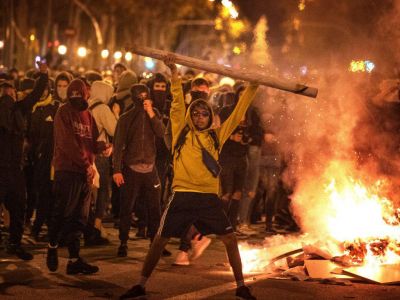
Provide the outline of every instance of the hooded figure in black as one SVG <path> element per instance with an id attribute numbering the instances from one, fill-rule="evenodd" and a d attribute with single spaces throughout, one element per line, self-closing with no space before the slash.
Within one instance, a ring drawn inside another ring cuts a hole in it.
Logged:
<path id="1" fill-rule="evenodd" d="M 0 113 L 0 140 L 2 144 L 0 148 L 0 201 L 4 203 L 7 209 L 10 213 L 10 232 L 9 241 L 7 247 L 7 252 L 16 256 L 24 260 L 30 260 L 34 257 L 20 246 L 23 232 L 24 218 L 26 203 L 26 189 L 24 175 L 22 169 L 23 147 L 24 139 L 26 132 L 26 123 L 34 105 L 40 98 L 48 82 L 47 65 L 40 65 L 40 76 L 37 84 L 33 91 L 23 99 L 17 100 L 16 91 L 12 84 L 5 82 L 1 82 Z"/>
<path id="2" fill-rule="evenodd" d="M 53 96 L 50 92 L 50 85 L 48 85 L 41 97 L 39 102 L 33 107 L 30 127 L 28 133 L 28 139 L 31 146 L 31 154 L 33 165 L 33 188 L 36 200 L 36 217 L 32 227 L 31 234 L 35 240 L 37 240 L 42 226 L 48 219 L 53 198 L 52 189 L 51 164 L 53 156 L 54 140 L 54 118 L 59 106 L 60 102 L 54 100 Z"/>
<path id="3" fill-rule="evenodd" d="M 160 222 L 160 198 L 161 186 L 157 170 L 155 166 L 156 158 L 156 147 L 155 143 L 156 137 L 162 137 L 164 133 L 164 127 L 159 112 L 154 108 L 150 99 L 150 91 L 147 86 L 140 84 L 134 84 L 130 90 L 133 103 L 133 107 L 125 113 L 121 115 L 118 121 L 114 137 L 113 178 L 117 186 L 121 187 L 120 221 L 119 234 L 121 244 L 118 250 L 118 256 L 122 257 L 127 256 L 127 244 L 131 221 L 131 214 L 135 206 L 135 201 L 141 191 L 145 191 L 141 198 L 146 201 L 148 213 L 148 235 L 153 240 Z"/>

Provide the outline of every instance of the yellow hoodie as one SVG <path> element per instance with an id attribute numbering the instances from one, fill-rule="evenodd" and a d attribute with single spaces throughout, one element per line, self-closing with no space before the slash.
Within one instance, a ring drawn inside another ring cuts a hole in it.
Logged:
<path id="1" fill-rule="evenodd" d="M 201 148 L 195 136 L 197 135 L 205 149 L 212 154 L 215 159 L 218 160 L 219 154 L 214 145 L 214 141 L 208 132 L 212 128 L 210 127 L 201 131 L 196 130 L 191 120 L 190 113 L 193 103 L 189 107 L 186 112 L 181 80 L 173 80 L 171 87 L 173 98 L 170 114 L 172 134 L 172 150 L 174 148 L 180 133 L 187 124 L 190 129 L 186 136 L 185 142 L 181 148 L 180 154 L 174 153 L 173 163 L 174 167 L 174 176 L 172 184 L 173 191 L 177 191 L 207 193 L 219 194 L 220 185 L 219 178 L 214 178 L 202 161 Z M 239 124 L 255 95 L 258 85 L 250 84 L 243 93 L 230 117 L 218 128 L 215 130 L 220 146 L 220 150 L 233 131 Z M 207 102 L 211 112 L 213 111 Z"/>

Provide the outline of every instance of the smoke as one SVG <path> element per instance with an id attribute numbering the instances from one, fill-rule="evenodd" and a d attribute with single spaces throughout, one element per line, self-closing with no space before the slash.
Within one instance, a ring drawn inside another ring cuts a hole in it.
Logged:
<path id="1" fill-rule="evenodd" d="M 352 180 L 360 181 L 368 187 L 379 180 L 385 180 L 379 193 L 397 202 L 400 165 L 398 152 L 400 124 L 398 118 L 400 111 L 398 102 L 388 102 L 387 92 L 395 86 L 395 81 L 385 81 L 387 86 L 381 85 L 372 75 L 351 73 L 346 67 L 346 62 L 338 55 L 330 59 L 336 62 L 321 68 L 308 78 L 309 85 L 318 87 L 319 93 L 317 100 L 264 88 L 255 101 L 266 128 L 274 132 L 287 164 L 283 177 L 286 186 L 292 189 L 291 202 L 292 213 L 302 230 L 321 240 L 333 234 L 331 220 L 335 218 L 336 209 L 327 197 L 327 189 L 333 180 L 339 185 L 352 184 Z M 350 219 L 347 226 L 352 224 Z"/>
<path id="2" fill-rule="evenodd" d="M 400 54 L 398 50 L 400 46 L 400 1 L 392 1 L 390 9 L 384 14 L 381 17 L 377 23 L 376 27 L 377 31 L 377 35 L 381 38 L 385 45 L 389 46 L 388 49 L 394 60 L 397 64 L 397 75 L 399 75 L 399 70 L 398 70 L 400 59 Z"/>

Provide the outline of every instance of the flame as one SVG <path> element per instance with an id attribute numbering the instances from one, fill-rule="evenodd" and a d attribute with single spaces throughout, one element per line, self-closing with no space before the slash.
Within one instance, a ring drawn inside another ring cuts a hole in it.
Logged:
<path id="1" fill-rule="evenodd" d="M 264 247 L 256 247 L 245 244 L 239 244 L 239 249 L 242 261 L 243 268 L 243 272 L 247 274 L 251 273 L 263 272 L 268 265 L 270 260 L 267 249 Z"/>
<path id="2" fill-rule="evenodd" d="M 294 202 L 299 201 L 304 203 L 296 208 L 302 212 L 301 221 L 303 231 L 313 236 L 314 240 L 325 241 L 330 244 L 330 250 L 334 256 L 348 255 L 352 264 L 362 264 L 366 266 L 371 266 L 385 264 L 400 264 L 400 209 L 394 207 L 393 202 L 382 195 L 390 183 L 384 180 L 378 180 L 372 183 L 366 184 L 364 179 L 356 170 L 351 162 L 347 161 L 333 160 L 327 165 L 325 170 L 316 180 L 315 176 L 306 184 L 302 186 L 302 193 L 295 196 Z M 256 271 L 268 265 L 268 247 L 240 247 L 245 272 Z M 311 237 L 306 242 L 312 242 Z"/>

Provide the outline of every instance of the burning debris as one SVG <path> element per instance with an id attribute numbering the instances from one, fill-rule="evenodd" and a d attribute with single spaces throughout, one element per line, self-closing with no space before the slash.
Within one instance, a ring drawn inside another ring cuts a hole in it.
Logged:
<path id="1" fill-rule="evenodd" d="M 393 203 L 386 198 L 379 196 L 379 191 L 384 190 L 384 181 L 380 181 L 369 186 L 363 185 L 361 180 L 357 181 L 350 176 L 346 176 L 346 164 L 338 161 L 332 163 L 322 178 L 327 178 L 328 185 L 317 187 L 324 205 L 320 212 L 319 218 L 314 222 L 317 229 L 310 233 L 286 237 L 282 236 L 269 237 L 265 239 L 263 245 L 256 248 L 248 244 L 241 245 L 240 250 L 246 272 L 267 272 L 273 276 L 288 276 L 297 280 L 318 279 L 343 279 L 343 270 L 350 270 L 346 278 L 352 280 L 365 278 L 374 282 L 391 283 L 400 281 L 400 272 L 399 277 L 383 278 L 382 273 L 387 268 L 399 268 L 400 258 L 400 240 L 399 209 L 394 207 Z M 310 261 L 323 259 L 323 262 L 316 263 Z M 337 174 L 334 178 L 327 174 Z M 287 250 L 300 248 L 293 252 Z M 280 261 L 285 257 L 285 262 Z M 372 270 L 378 270 L 375 274 Z M 366 267 L 370 272 L 365 271 Z"/>

